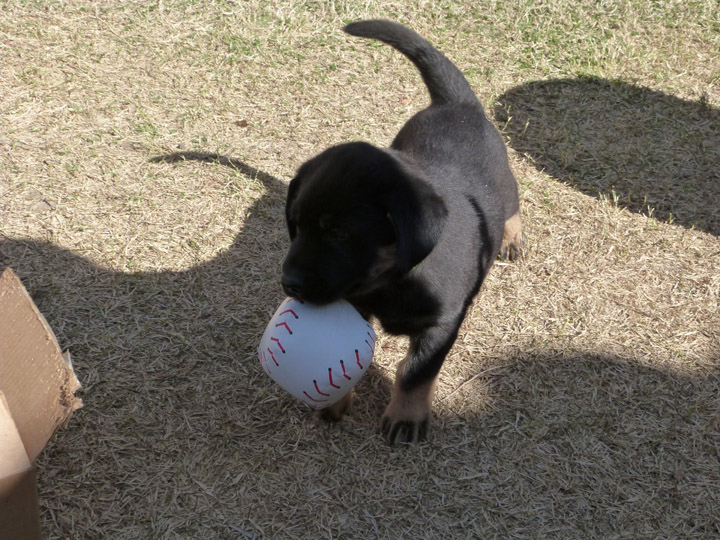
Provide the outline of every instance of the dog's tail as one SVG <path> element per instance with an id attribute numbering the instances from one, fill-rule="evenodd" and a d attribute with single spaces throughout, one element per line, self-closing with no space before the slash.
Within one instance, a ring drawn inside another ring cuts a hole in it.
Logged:
<path id="1" fill-rule="evenodd" d="M 349 24 L 342 29 L 347 33 L 356 36 L 380 40 L 390 45 L 408 57 L 418 68 L 429 91 L 432 103 L 436 104 L 478 102 L 475 94 L 462 73 L 454 64 L 422 37 L 413 31 L 397 23 L 386 20 L 367 20 Z"/>

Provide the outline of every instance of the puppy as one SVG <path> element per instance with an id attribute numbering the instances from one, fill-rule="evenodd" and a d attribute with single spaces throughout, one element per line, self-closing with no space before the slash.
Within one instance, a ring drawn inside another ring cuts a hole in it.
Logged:
<path id="1" fill-rule="evenodd" d="M 343 29 L 347 34 L 384 41 L 408 57 L 417 66 L 430 94 L 431 105 L 414 115 L 402 128 L 387 150 L 360 141 L 331 147 L 302 165 L 288 187 L 286 218 L 291 242 L 283 267 L 281 282 L 286 294 L 318 305 L 345 298 L 365 316 L 374 316 L 388 333 L 409 336 L 409 350 L 398 366 L 390 400 L 381 422 L 381 431 L 388 444 L 426 439 L 436 378 L 453 343 L 470 304 L 500 251 L 512 260 L 521 252 L 522 236 L 517 184 L 509 167 L 506 148 L 498 131 L 488 120 L 471 87 L 457 67 L 418 34 L 392 21 L 375 20 L 352 23 Z M 350 396 L 325 413 L 338 420 L 349 405 Z"/>

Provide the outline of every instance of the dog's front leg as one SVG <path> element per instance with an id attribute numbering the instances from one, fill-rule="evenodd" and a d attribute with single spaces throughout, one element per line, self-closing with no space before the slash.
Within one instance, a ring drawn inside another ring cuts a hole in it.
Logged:
<path id="1" fill-rule="evenodd" d="M 436 326 L 411 339 L 408 355 L 399 363 L 390 401 L 382 418 L 381 427 L 383 437 L 391 446 L 397 442 L 411 443 L 426 439 L 429 427 L 432 401 L 436 386 L 436 379 L 444 360 L 457 336 L 459 325 L 450 327 Z"/>

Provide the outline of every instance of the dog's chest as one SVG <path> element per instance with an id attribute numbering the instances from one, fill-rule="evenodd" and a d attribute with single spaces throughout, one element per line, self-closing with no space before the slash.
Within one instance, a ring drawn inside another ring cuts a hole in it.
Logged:
<path id="1" fill-rule="evenodd" d="M 441 309 L 441 302 L 422 281 L 414 279 L 405 279 L 398 283 L 391 284 L 377 291 L 358 298 L 349 299 L 354 306 L 362 313 L 374 316 L 388 333 L 398 335 L 413 335 L 421 332 L 436 321 Z"/>

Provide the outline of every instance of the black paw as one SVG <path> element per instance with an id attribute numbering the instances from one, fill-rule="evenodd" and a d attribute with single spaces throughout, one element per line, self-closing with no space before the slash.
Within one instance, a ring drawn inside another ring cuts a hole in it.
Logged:
<path id="1" fill-rule="evenodd" d="M 388 416 L 383 416 L 381 424 L 381 433 L 386 442 L 391 446 L 397 443 L 415 443 L 427 440 L 429 428 L 429 416 L 419 420 L 400 420 L 394 421 Z"/>

